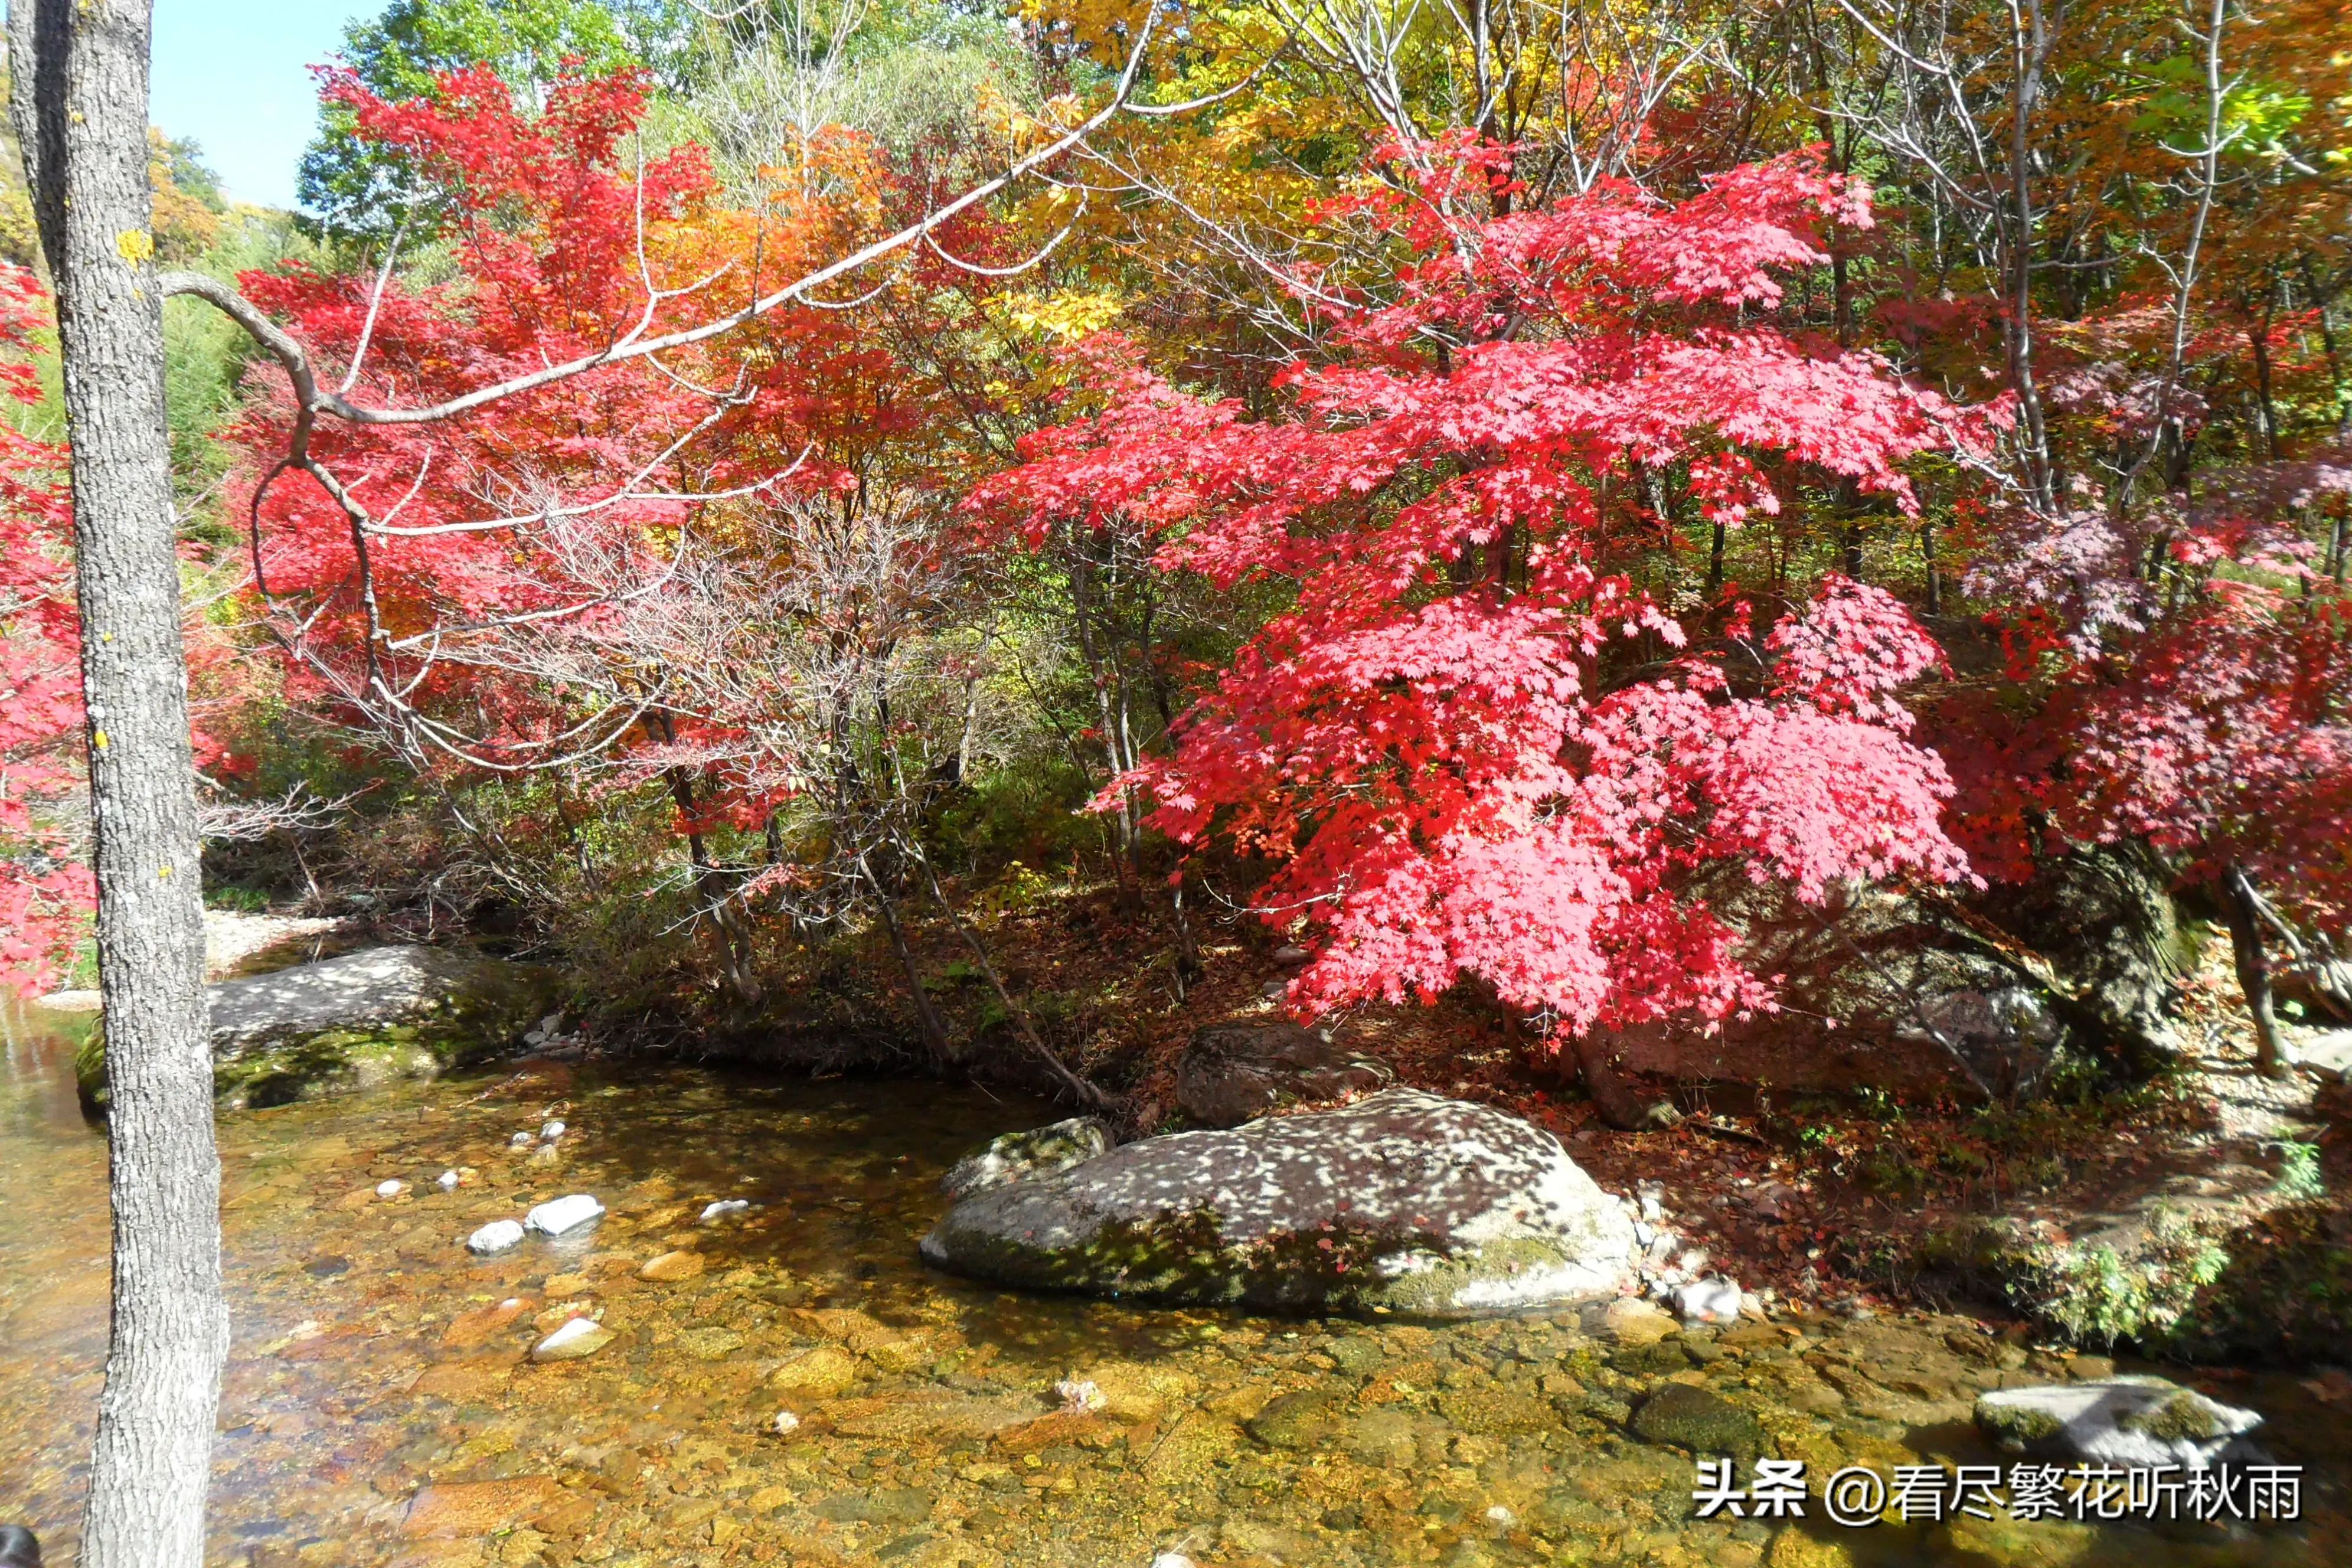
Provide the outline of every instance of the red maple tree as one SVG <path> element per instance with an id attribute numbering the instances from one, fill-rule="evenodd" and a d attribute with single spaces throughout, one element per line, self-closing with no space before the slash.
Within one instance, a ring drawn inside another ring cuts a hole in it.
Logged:
<path id="1" fill-rule="evenodd" d="M 1911 741 L 1899 688 L 1940 666 L 1940 653 L 1891 595 L 1833 576 L 1757 641 L 1748 604 L 1654 594 L 1680 547 L 1676 516 L 1728 523 L 1782 506 L 1781 488 L 1832 479 L 1913 509 L 1906 460 L 1953 442 L 1981 443 L 1987 423 L 1902 380 L 1885 361 L 1774 325 L 1781 269 L 1822 263 L 1823 225 L 1867 226 L 1866 193 L 1804 154 L 1734 169 L 1675 204 L 1620 184 L 1507 216 L 1464 217 L 1457 183 L 1502 177 L 1499 153 L 1463 139 L 1441 150 L 1431 183 L 1350 204 L 1405 252 L 1390 298 L 1343 300 L 1300 279 L 1327 321 L 1327 352 L 1288 367 L 1282 406 L 1266 418 L 1181 392 L 1110 341 L 1089 346 L 1100 412 L 1032 437 L 1022 467 L 981 488 L 975 507 L 1034 537 L 1053 520 L 1136 518 L 1177 532 L 1159 561 L 1228 586 L 1256 576 L 1294 584 L 1293 604 L 1258 632 L 1134 779 L 1158 802 L 1150 822 L 1187 847 L 1220 840 L 1275 864 L 1261 906 L 1271 922 L 1303 917 L 1320 939 L 1288 997 L 1307 1016 L 1368 997 L 1433 996 L 1466 975 L 1571 1031 L 1676 1014 L 1707 1019 L 1772 1005 L 1769 980 L 1742 968 L 1735 931 L 1708 902 L 1725 873 L 1818 900 L 1840 879 L 1969 877 L 1937 816 L 1952 790 L 1940 760 Z"/>
<path id="2" fill-rule="evenodd" d="M 0 984 L 34 994 L 52 984 L 78 934 L 95 886 L 57 819 L 57 808 L 79 784 L 75 761 L 83 719 L 77 649 L 79 632 L 70 557 L 71 517 L 62 447 L 26 436 L 12 422 L 0 419 Z M 31 405 L 42 398 L 30 364 L 30 333 L 44 321 L 46 298 L 31 272 L 0 265 L 0 394 Z"/>

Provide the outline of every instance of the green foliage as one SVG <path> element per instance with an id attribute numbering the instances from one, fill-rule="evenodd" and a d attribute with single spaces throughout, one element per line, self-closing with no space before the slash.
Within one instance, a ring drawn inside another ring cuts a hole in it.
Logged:
<path id="1" fill-rule="evenodd" d="M 1026 877 L 1038 875 L 1027 867 L 1067 865 L 1076 854 L 1098 852 L 1104 841 L 1100 823 L 1078 812 L 1091 793 L 1090 783 L 1072 762 L 1049 755 L 980 773 L 940 810 L 936 820 L 936 837 L 954 862 L 985 875 L 1002 867 L 1010 875 L 1017 866 Z"/>
<path id="2" fill-rule="evenodd" d="M 165 374 L 174 479 L 183 499 L 192 500 L 212 489 L 226 471 L 234 453 L 212 438 L 238 405 L 246 369 L 260 352 L 240 327 L 205 301 L 174 297 L 164 305 Z M 212 246 L 184 267 L 231 282 L 240 271 L 289 260 L 323 263 L 331 259 L 283 214 L 245 207 L 226 216 Z"/>
<path id="3" fill-rule="evenodd" d="M 995 142 L 978 107 L 988 98 L 1034 110 L 1039 96 L 1018 42 L 993 12 L 931 0 L 740 8 L 721 20 L 675 5 L 644 29 L 661 71 L 676 87 L 658 106 L 650 130 L 658 140 L 697 142 L 712 151 L 724 181 L 740 189 L 760 184 L 762 166 L 779 163 L 779 149 L 828 123 L 864 132 L 902 161 L 919 157 L 931 178 L 953 181 L 981 170 Z"/>
<path id="4" fill-rule="evenodd" d="M 208 882 L 204 893 L 206 907 L 248 913 L 263 913 L 268 910 L 272 901 L 268 893 L 263 889 L 237 883 Z"/>
<path id="5" fill-rule="evenodd" d="M 546 90 L 568 68 L 596 75 L 635 66 L 640 58 L 624 16 L 630 7 L 598 0 L 394 0 L 378 18 L 353 22 L 346 27 L 341 55 L 364 85 L 391 100 L 432 94 L 437 75 L 484 65 L 499 72 L 530 109 L 543 104 Z M 404 220 L 429 228 L 431 215 L 422 212 L 399 159 L 357 143 L 347 110 L 325 106 L 320 133 L 301 160 L 299 199 L 331 234 L 386 237 Z"/>
<path id="6" fill-rule="evenodd" d="M 215 215 L 228 212 L 228 204 L 221 189 L 217 174 L 204 162 L 201 145 L 192 137 L 164 140 L 162 149 L 166 172 L 173 185 Z"/>
<path id="7" fill-rule="evenodd" d="M 2109 1247 L 2053 1247 L 2029 1251 L 2021 1282 L 2011 1287 L 2011 1298 L 2078 1343 L 2113 1344 L 2119 1341 L 2161 1342 L 2195 1303 L 2199 1291 L 2221 1277 L 2231 1258 L 2217 1237 L 2193 1218 L 2168 1210 L 2159 1212 L 2142 1247 L 2127 1261 Z"/>
<path id="8" fill-rule="evenodd" d="M 2319 1149 L 2317 1144 L 2289 1140 L 2277 1143 L 2282 1166 L 2273 1190 L 2289 1202 L 2310 1201 L 2324 1195 L 2325 1185 Z"/>

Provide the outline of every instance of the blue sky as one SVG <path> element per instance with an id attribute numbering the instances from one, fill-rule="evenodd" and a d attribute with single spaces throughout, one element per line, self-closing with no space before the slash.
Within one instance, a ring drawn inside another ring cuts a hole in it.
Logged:
<path id="1" fill-rule="evenodd" d="M 155 0 L 151 119 L 170 136 L 195 138 L 232 198 L 290 207 L 299 159 L 315 127 L 315 94 L 307 66 L 325 60 L 339 45 L 346 21 L 380 12 L 384 0 Z"/>

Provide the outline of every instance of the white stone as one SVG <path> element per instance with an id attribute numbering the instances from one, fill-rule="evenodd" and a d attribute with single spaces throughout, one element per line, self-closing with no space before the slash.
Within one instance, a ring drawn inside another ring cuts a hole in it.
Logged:
<path id="1" fill-rule="evenodd" d="M 590 1318 L 575 1316 L 561 1325 L 533 1347 L 530 1356 L 535 1362 L 579 1359 L 593 1353 L 614 1337 L 613 1332 Z"/>
<path id="2" fill-rule="evenodd" d="M 487 1255 L 503 1252 L 520 1244 L 524 1239 L 525 1230 L 522 1224 L 511 1219 L 502 1219 L 482 1226 L 469 1237 L 467 1243 L 468 1250 L 478 1255 Z"/>
<path id="3" fill-rule="evenodd" d="M 1507 1507 L 1497 1504 L 1489 1507 L 1486 1511 L 1485 1517 L 1491 1522 L 1506 1530 L 1516 1522 L 1516 1517 Z"/>
<path id="4" fill-rule="evenodd" d="M 1674 1299 L 1676 1312 L 1686 1321 L 1714 1323 L 1728 1323 L 1738 1321 L 1744 1295 L 1736 1282 L 1719 1276 L 1687 1282 L 1675 1289 Z"/>
<path id="5" fill-rule="evenodd" d="M 747 1211 L 750 1205 L 748 1200 L 739 1199 L 713 1201 L 705 1207 L 700 1215 L 700 1223 L 710 1224 L 729 1215 Z"/>
<path id="6" fill-rule="evenodd" d="M 559 1237 L 579 1228 L 602 1216 L 605 1211 L 600 1201 L 589 1194 L 576 1193 L 534 1206 L 526 1215 L 526 1225 L 530 1229 L 551 1237 Z"/>
<path id="7" fill-rule="evenodd" d="M 391 1199 L 399 1196 L 405 1189 L 404 1184 L 395 1179 L 388 1179 L 379 1184 L 374 1190 L 377 1197 L 383 1199 Z"/>
<path id="8" fill-rule="evenodd" d="M 789 1436 L 801 1426 L 801 1418 L 790 1410 L 777 1412 L 771 1424 L 771 1429 L 777 1436 Z"/>
<path id="9" fill-rule="evenodd" d="M 539 1134 L 540 1138 L 546 1141 L 551 1141 L 561 1138 L 567 1131 L 566 1124 L 560 1120 L 550 1120 L 543 1124 Z"/>
<path id="10" fill-rule="evenodd" d="M 512 1135 L 509 1142 L 510 1147 L 521 1148 L 530 1146 L 534 1142 L 533 1134 L 526 1131 L 519 1131 Z"/>
<path id="11" fill-rule="evenodd" d="M 444 1171 L 436 1180 L 436 1185 L 443 1191 L 454 1191 L 460 1184 L 460 1178 L 457 1171 L 452 1169 Z"/>
<path id="12" fill-rule="evenodd" d="M 1055 1383 L 1054 1390 L 1065 1411 L 1073 1414 L 1091 1413 L 1107 1408 L 1108 1398 L 1092 1380 L 1064 1379 Z"/>
<path id="13" fill-rule="evenodd" d="M 2014 1451 L 2127 1468 L 2171 1465 L 2196 1471 L 2243 1452 L 2242 1437 L 2263 1423 L 2255 1411 L 2227 1405 L 2159 1377 L 2128 1374 L 2068 1384 L 2044 1385 L 1990 1392 L 1979 1396 L 1974 1409 L 1977 1424 L 1997 1445 Z"/>

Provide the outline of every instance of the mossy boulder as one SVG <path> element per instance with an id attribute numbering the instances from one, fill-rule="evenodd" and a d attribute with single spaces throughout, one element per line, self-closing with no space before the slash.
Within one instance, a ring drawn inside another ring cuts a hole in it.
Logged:
<path id="1" fill-rule="evenodd" d="M 207 985 L 216 1099 L 226 1108 L 260 1107 L 314 1098 L 404 1078 L 427 1077 L 507 1047 L 553 1005 L 554 972 L 463 950 L 413 946 L 386 946 Z M 106 1095 L 102 1026 L 93 1031 L 76 1056 L 77 1075 L 85 1102 L 102 1108 Z"/>
<path id="2" fill-rule="evenodd" d="M 2262 1423 L 2258 1413 L 2221 1404 L 2158 1376 L 2126 1375 L 2076 1383 L 2002 1390 L 1980 1394 L 1973 1411 L 1978 1427 L 1998 1447 L 2011 1453 L 2124 1467 L 2175 1466 L 2197 1470 L 2242 1451 L 2242 1437 Z"/>
<path id="3" fill-rule="evenodd" d="M 1280 1310 L 1455 1318 L 1614 1296 L 1626 1279 L 1636 1244 L 1623 1205 L 1600 1189 L 1549 1133 L 1496 1109 L 1399 1088 L 1335 1110 L 1265 1119 L 1234 1130 L 1175 1133 L 1139 1141 L 1066 1170 L 1030 1177 L 962 1200 L 923 1241 L 923 1257 L 943 1268 L 1003 1284 L 1194 1303 L 1233 1303 Z"/>

